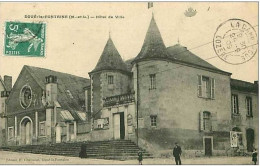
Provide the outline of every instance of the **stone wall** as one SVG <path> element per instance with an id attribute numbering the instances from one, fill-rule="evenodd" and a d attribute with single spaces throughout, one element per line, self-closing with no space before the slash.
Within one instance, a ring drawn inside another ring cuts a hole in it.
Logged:
<path id="1" fill-rule="evenodd" d="M 150 119 L 150 115 L 157 115 L 157 128 L 178 128 L 194 130 L 199 130 L 199 113 L 202 111 L 208 111 L 215 114 L 218 122 L 223 123 L 221 122 L 227 123 L 225 128 L 223 129 L 224 126 L 216 127 L 215 131 L 229 130 L 228 123 L 230 121 L 231 117 L 230 111 L 231 107 L 230 76 L 212 72 L 202 69 L 185 66 L 165 61 L 147 61 L 139 63 L 139 112 L 139 117 L 144 119 L 144 128 L 151 128 Z M 215 99 L 209 99 L 198 97 L 197 93 L 198 89 L 198 75 L 201 75 L 214 78 L 215 80 Z M 150 89 L 150 78 L 149 74 L 156 74 L 156 89 Z M 134 74 L 134 78 L 136 78 L 136 69 L 135 65 L 133 70 Z M 137 92 L 137 88 L 135 83 L 135 92 Z"/>

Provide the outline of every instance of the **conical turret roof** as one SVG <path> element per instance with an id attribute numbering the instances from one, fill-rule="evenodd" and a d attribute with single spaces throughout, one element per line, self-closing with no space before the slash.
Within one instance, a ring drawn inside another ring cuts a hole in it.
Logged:
<path id="1" fill-rule="evenodd" d="M 111 38 L 110 36 L 106 44 L 102 54 L 95 68 L 91 73 L 103 70 L 119 70 L 128 72 L 127 67 L 127 66 L 122 59 Z"/>
<path id="2" fill-rule="evenodd" d="M 154 16 L 152 16 L 148 30 L 141 50 L 137 57 L 134 60 L 134 61 L 142 59 L 153 58 L 168 58 L 168 54 L 164 43 L 157 25 L 155 21 Z"/>

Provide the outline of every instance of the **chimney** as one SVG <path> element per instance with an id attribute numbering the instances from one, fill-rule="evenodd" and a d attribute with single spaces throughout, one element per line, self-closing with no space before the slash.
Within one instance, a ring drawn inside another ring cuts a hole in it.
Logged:
<path id="1" fill-rule="evenodd" d="M 4 83 L 7 91 L 11 91 L 12 87 L 12 77 L 10 76 L 4 75 Z"/>
<path id="2" fill-rule="evenodd" d="M 46 101 L 52 104 L 53 104 L 54 101 L 57 101 L 57 77 L 52 75 L 48 75 L 50 76 L 45 77 L 46 81 Z"/>

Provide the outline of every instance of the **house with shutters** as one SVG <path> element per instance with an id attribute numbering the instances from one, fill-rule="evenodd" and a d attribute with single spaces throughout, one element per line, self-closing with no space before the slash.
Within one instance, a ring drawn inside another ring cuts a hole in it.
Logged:
<path id="1" fill-rule="evenodd" d="M 140 146 L 155 154 L 167 150 L 171 151 L 176 141 L 181 145 L 184 153 L 188 155 L 225 155 L 231 147 L 230 136 L 231 131 L 237 130 L 235 134 L 239 134 L 238 127 L 243 133 L 243 144 L 249 147 L 258 146 L 258 140 L 249 146 L 248 142 L 252 141 L 252 136 L 246 137 L 247 129 L 251 128 L 258 131 L 258 111 L 258 92 L 250 89 L 254 85 L 231 79 L 231 73 L 221 70 L 202 59 L 178 43 L 172 46 L 166 47 L 153 15 L 142 46 L 138 55 L 134 58 L 124 61 L 110 36 L 94 69 L 89 72 L 89 79 L 79 77 L 46 69 L 28 66 L 24 66 L 7 101 L 7 141 L 9 145 L 55 143 L 77 141 L 95 141 L 125 139 L 134 141 Z M 243 103 L 239 100 L 245 101 L 245 105 L 239 107 L 242 116 L 238 116 L 237 103 Z M 236 121 L 237 117 L 247 117 L 244 121 Z M 242 115 L 242 111 L 248 113 L 248 115 Z M 239 101 L 235 99 L 234 95 L 238 96 Z M 258 139 L 255 133 L 254 140 Z"/>
<path id="2" fill-rule="evenodd" d="M 240 147 L 240 149 L 243 149 L 247 151 L 252 152 L 254 148 L 257 148 L 259 144 L 259 137 L 258 139 L 259 131 L 259 120 L 258 93 L 258 80 L 253 83 L 248 82 L 240 80 L 232 79 L 231 80 L 231 119 L 232 119 L 231 123 L 232 129 L 231 129 L 233 137 L 237 137 L 238 141 L 233 143 L 232 146 L 236 147 Z"/>
<path id="3" fill-rule="evenodd" d="M 85 78 L 46 69 L 35 67 L 25 65 L 20 73 L 6 102 L 6 111 L 5 115 L 6 123 L 6 139 L 7 145 L 21 145 L 59 143 L 62 142 L 76 141 L 78 134 L 83 133 L 87 130 L 85 106 L 85 94 L 84 87 L 89 85 L 89 80 Z"/>

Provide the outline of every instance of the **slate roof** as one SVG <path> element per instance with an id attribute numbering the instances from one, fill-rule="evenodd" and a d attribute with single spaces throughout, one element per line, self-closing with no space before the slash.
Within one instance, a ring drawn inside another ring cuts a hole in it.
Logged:
<path id="1" fill-rule="evenodd" d="M 113 70 L 128 71 L 127 68 L 126 64 L 124 62 L 121 57 L 112 40 L 110 36 L 107 42 L 99 60 L 95 68 L 89 73 L 91 73 L 103 70 Z"/>
<path id="2" fill-rule="evenodd" d="M 236 90 L 240 91 L 249 92 L 258 93 L 258 83 L 252 83 L 240 80 L 235 79 L 231 79 L 231 83 L 230 81 L 231 86 L 231 90 Z"/>
<path id="3" fill-rule="evenodd" d="M 179 45 L 181 44 L 176 44 L 176 45 L 168 47 L 167 46 L 167 50 L 170 56 L 170 59 L 182 62 L 189 64 L 193 64 L 194 65 L 211 69 L 223 72 L 226 72 L 221 70 L 209 63 L 205 60 L 204 60 L 198 56 L 189 51 L 186 47 Z"/>
<path id="4" fill-rule="evenodd" d="M 85 113 L 83 106 L 85 102 L 84 87 L 90 85 L 90 80 L 86 78 L 81 77 L 65 73 L 55 71 L 47 69 L 36 67 L 29 66 L 25 65 L 24 68 L 27 69 L 35 80 L 40 86 L 44 91 L 45 89 L 45 77 L 51 75 L 57 76 L 58 88 L 58 94 L 57 99 L 62 109 L 69 110 L 73 116 L 77 119 L 79 119 L 78 115 L 74 112 L 77 111 L 84 111 Z"/>
<path id="5" fill-rule="evenodd" d="M 168 57 L 168 53 L 166 49 L 165 45 L 162 38 L 158 27 L 153 16 L 150 22 L 150 24 L 147 32 L 145 38 L 143 45 L 140 52 L 134 60 L 135 61 L 142 59 L 151 58 L 166 58 Z"/>

